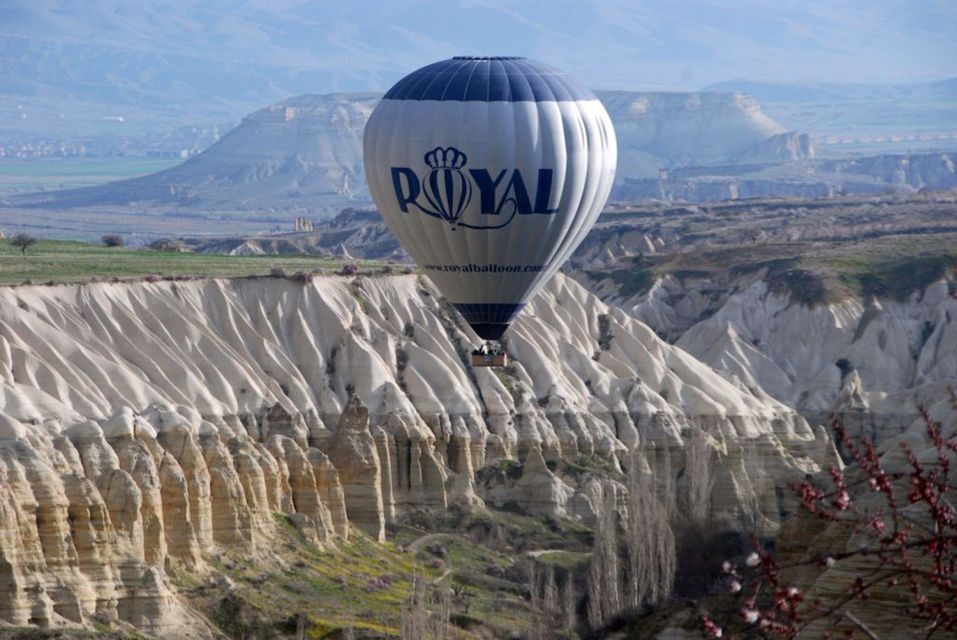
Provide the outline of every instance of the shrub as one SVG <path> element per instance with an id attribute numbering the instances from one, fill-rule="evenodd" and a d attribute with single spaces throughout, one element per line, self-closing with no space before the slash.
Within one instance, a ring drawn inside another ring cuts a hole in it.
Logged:
<path id="1" fill-rule="evenodd" d="M 312 273 L 300 270 L 294 273 L 289 279 L 304 285 L 312 282 L 314 277 Z"/>
<path id="2" fill-rule="evenodd" d="M 359 268 L 357 264 L 353 263 L 350 263 L 343 266 L 341 271 L 341 275 L 351 276 L 359 273 Z"/>
<path id="3" fill-rule="evenodd" d="M 286 278 L 286 272 L 283 267 L 278 265 L 273 265 L 270 270 L 269 275 L 274 278 Z"/>
<path id="4" fill-rule="evenodd" d="M 110 234 L 102 236 L 102 243 L 107 247 L 121 247 L 125 245 L 125 240 L 121 235 L 115 234 Z"/>
<path id="5" fill-rule="evenodd" d="M 17 234 L 8 240 L 10 245 L 21 250 L 22 255 L 26 255 L 27 249 L 38 241 L 35 237 L 25 234 Z"/>
<path id="6" fill-rule="evenodd" d="M 854 369 L 854 367 L 850 361 L 846 358 L 840 358 L 835 362 L 835 366 L 837 366 L 841 373 L 842 382 Z"/>
<path id="7" fill-rule="evenodd" d="M 338 353 L 339 347 L 336 345 L 331 348 L 329 356 L 326 365 L 326 374 L 330 376 L 334 374 L 336 370 L 335 364 L 335 360 Z"/>
<path id="8" fill-rule="evenodd" d="M 149 274 L 143 277 L 143 281 L 150 283 L 156 283 L 162 281 L 162 277 L 157 274 Z"/>
<path id="9" fill-rule="evenodd" d="M 109 610 L 102 609 L 97 611 L 93 614 L 92 618 L 95 622 L 107 627 L 111 626 L 113 622 L 113 617 Z"/>
<path id="10" fill-rule="evenodd" d="M 180 240 L 168 238 L 161 238 L 150 243 L 149 248 L 156 251 L 176 253 L 177 252 L 186 252 L 186 245 Z"/>
<path id="11" fill-rule="evenodd" d="M 945 435 L 926 411 L 920 410 L 931 449 L 916 453 L 905 440 L 899 444 L 905 463 L 891 470 L 872 442 L 855 443 L 838 420 L 831 420 L 836 438 L 851 459 L 846 472 L 831 465 L 829 487 L 810 478 L 792 486 L 804 514 L 822 528 L 844 532 L 833 539 L 854 539 L 854 545 L 839 543 L 832 549 L 818 550 L 785 567 L 770 549 L 757 542 L 742 568 L 727 560 L 723 566 L 730 593 L 736 594 L 738 616 L 715 621 L 708 613 L 700 619 L 710 637 L 719 637 L 719 622 L 734 633 L 736 627 L 757 625 L 769 637 L 796 638 L 810 623 L 826 624 L 835 636 L 853 637 L 858 630 L 875 639 L 874 621 L 858 619 L 846 606 L 853 601 L 866 601 L 873 595 L 904 604 L 897 623 L 908 622 L 925 638 L 948 636 L 957 629 L 957 519 L 950 496 L 957 487 L 950 474 L 957 443 L 957 434 Z M 815 584 L 817 576 L 813 571 L 823 572 L 838 564 L 850 576 L 841 579 L 842 588 L 828 595 L 828 600 L 806 599 L 799 586 L 788 582 L 796 569 L 813 572 L 801 582 Z M 957 394 L 950 390 L 951 404 L 957 410 Z"/>
<path id="12" fill-rule="evenodd" d="M 598 318 L 599 332 L 598 344 L 602 351 L 609 351 L 613 337 L 611 330 L 611 320 L 609 314 L 599 314 Z"/>

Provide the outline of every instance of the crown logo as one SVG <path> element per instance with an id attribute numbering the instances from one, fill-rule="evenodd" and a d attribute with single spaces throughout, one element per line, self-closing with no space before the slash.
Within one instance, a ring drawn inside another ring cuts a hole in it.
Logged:
<path id="1" fill-rule="evenodd" d="M 466 154 L 453 147 L 441 148 L 443 147 L 437 147 L 424 155 L 424 162 L 433 170 L 446 169 L 455 170 L 459 170 L 466 164 L 467 160 Z"/>

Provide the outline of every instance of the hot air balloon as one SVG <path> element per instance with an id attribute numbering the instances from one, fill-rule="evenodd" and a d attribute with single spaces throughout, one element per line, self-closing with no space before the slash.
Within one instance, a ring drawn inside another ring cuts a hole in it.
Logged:
<path id="1" fill-rule="evenodd" d="M 568 74 L 545 64 L 517 57 L 456 57 L 423 67 L 403 78 L 386 93 L 371 115 L 364 132 L 364 165 L 370 191 L 384 220 L 408 253 L 483 340 L 498 341 L 519 312 L 575 250 L 599 216 L 612 187 L 617 159 L 616 137 L 609 116 L 596 96 Z"/>

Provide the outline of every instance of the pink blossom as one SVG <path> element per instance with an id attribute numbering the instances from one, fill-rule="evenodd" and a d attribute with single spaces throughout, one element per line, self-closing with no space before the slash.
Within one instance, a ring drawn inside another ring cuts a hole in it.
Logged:
<path id="1" fill-rule="evenodd" d="M 723 631 L 706 613 L 702 620 L 703 626 L 707 636 L 710 639 L 717 639 L 723 637 Z"/>
<path id="2" fill-rule="evenodd" d="M 851 499 L 849 494 L 846 489 L 841 489 L 836 500 L 834 504 L 837 509 L 842 511 L 847 510 L 850 504 Z"/>

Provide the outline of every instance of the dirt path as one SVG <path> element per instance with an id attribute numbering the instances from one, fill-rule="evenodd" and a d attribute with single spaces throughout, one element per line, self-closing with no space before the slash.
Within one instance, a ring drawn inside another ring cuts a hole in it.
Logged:
<path id="1" fill-rule="evenodd" d="M 415 554 L 425 546 L 432 543 L 452 538 L 456 538 L 460 537 L 454 534 L 439 532 L 441 533 L 433 533 L 425 535 L 411 542 L 406 548 Z"/>

